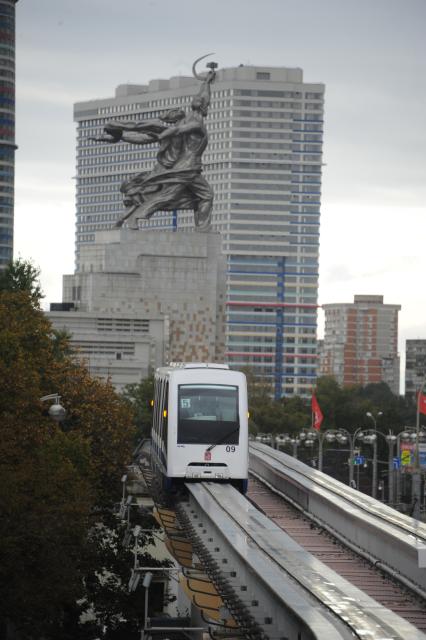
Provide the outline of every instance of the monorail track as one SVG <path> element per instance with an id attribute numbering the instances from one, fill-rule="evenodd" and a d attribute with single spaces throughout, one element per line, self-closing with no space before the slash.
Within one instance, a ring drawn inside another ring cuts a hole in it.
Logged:
<path id="1" fill-rule="evenodd" d="M 386 508 L 378 504 L 378 514 L 374 514 L 377 503 L 362 504 L 367 510 L 369 516 L 360 516 L 356 501 L 364 503 L 366 497 L 354 491 L 355 503 L 343 507 L 339 500 L 351 503 L 353 495 L 346 496 L 346 487 L 321 473 L 317 488 L 311 470 L 296 460 L 286 460 L 286 456 L 260 444 L 251 450 L 251 464 L 258 479 L 250 480 L 248 500 L 227 484 L 209 483 L 187 483 L 188 497 L 166 507 L 174 510 L 180 545 L 184 534 L 189 545 L 188 562 L 206 575 L 222 598 L 225 619 L 233 620 L 235 636 L 257 640 L 342 640 L 358 638 L 364 640 L 426 640 L 426 609 L 424 599 L 415 595 L 381 570 L 382 560 L 366 552 L 363 557 L 344 547 L 340 541 L 348 535 L 345 530 L 334 538 L 318 516 L 324 510 L 326 523 L 342 510 L 344 523 L 353 528 L 357 518 L 365 519 L 373 537 L 376 530 L 384 531 L 385 538 L 381 541 L 386 553 L 393 552 L 401 545 L 401 559 L 408 558 L 413 567 L 421 566 L 423 559 L 423 529 L 409 522 L 408 530 L 404 529 L 405 521 L 388 509 L 391 520 L 396 520 L 397 528 L 388 527 Z M 419 568 L 416 575 L 418 593 L 423 593 L 424 568 Z M 287 483 L 292 505 L 280 495 L 283 483 Z M 368 534 L 359 526 L 360 543 L 364 542 Z M 231 637 L 229 626 L 223 634 L 211 637 Z M 265 476 L 266 485 L 258 480 L 263 472 Z"/>
<path id="2" fill-rule="evenodd" d="M 253 504 L 312 555 L 349 582 L 361 590 L 382 605 L 408 621 L 419 630 L 426 632 L 426 603 L 414 593 L 390 577 L 375 565 L 346 547 L 322 527 L 314 522 L 267 486 L 255 478 L 250 479 L 248 497 Z"/>
<path id="3" fill-rule="evenodd" d="M 390 525 L 394 528 L 400 530 L 401 534 L 414 536 L 421 543 L 426 544 L 426 525 L 395 510 L 388 507 L 377 500 L 369 497 L 358 491 L 351 489 L 339 481 L 326 474 L 313 469 L 305 464 L 294 458 L 265 445 L 251 444 L 251 450 L 268 457 L 271 463 L 278 460 L 282 471 L 286 471 L 295 474 L 295 478 L 302 478 L 306 481 L 314 483 L 317 487 L 351 503 L 355 507 L 366 514 L 372 514 L 376 520 L 380 520 L 385 526 Z M 425 545 L 425 562 L 426 560 L 426 547 Z"/>
<path id="4" fill-rule="evenodd" d="M 374 499 L 353 489 L 283 453 L 262 445 L 250 446 L 250 466 L 251 472 L 315 522 L 319 524 L 347 546 L 419 595 L 421 599 L 426 600 L 426 525 L 402 514 Z"/>
<path id="5" fill-rule="evenodd" d="M 181 504 L 179 508 L 184 510 L 187 521 L 192 521 L 192 535 L 198 546 L 207 550 L 213 568 L 206 567 L 207 573 L 222 570 L 228 588 L 242 600 L 264 635 L 258 637 L 301 640 L 314 638 L 331 640 L 355 638 L 373 640 L 418 640 L 426 638 L 422 631 L 368 595 L 365 589 L 359 589 L 317 558 L 230 486 L 212 483 L 188 484 L 189 502 Z M 259 492 L 258 485 L 254 484 L 252 496 Z"/>

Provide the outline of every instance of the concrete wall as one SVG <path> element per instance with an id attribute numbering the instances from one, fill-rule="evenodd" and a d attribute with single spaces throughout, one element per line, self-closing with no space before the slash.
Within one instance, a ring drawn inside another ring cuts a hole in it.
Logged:
<path id="1" fill-rule="evenodd" d="M 80 312 L 116 314 L 135 314 L 141 317 L 161 317 L 168 324 L 169 344 L 164 356 L 164 361 L 224 361 L 224 329 L 225 261 L 221 251 L 221 239 L 218 233 L 166 232 L 140 230 L 119 229 L 96 233 L 96 243 L 81 247 L 80 269 L 76 274 L 63 276 L 63 302 L 74 302 Z"/>
<path id="2" fill-rule="evenodd" d="M 93 376 L 106 380 L 110 378 L 116 389 L 121 390 L 125 385 L 139 382 L 148 376 L 156 367 L 161 366 L 167 356 L 168 342 L 168 323 L 165 317 L 152 318 L 147 317 L 143 318 L 133 314 L 109 313 L 111 314 L 71 311 L 50 311 L 45 314 L 56 330 L 66 330 L 71 336 L 71 345 L 77 355 L 86 365 Z"/>

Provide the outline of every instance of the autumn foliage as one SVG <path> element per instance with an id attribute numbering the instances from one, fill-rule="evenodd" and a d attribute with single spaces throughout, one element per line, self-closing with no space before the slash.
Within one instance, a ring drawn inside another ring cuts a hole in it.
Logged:
<path id="1" fill-rule="evenodd" d="M 40 294 L 31 275 L 26 280 L 15 273 L 14 278 L 0 277 L 0 404 L 1 426 L 0 449 L 0 637 L 39 638 L 56 637 L 52 631 L 84 595 L 84 578 L 92 568 L 88 534 L 95 521 L 99 522 L 119 495 L 120 481 L 124 466 L 129 462 L 133 436 L 131 408 L 114 391 L 110 384 L 91 378 L 87 370 L 69 357 L 66 340 L 55 333 L 40 308 Z M 56 424 L 48 415 L 49 403 L 41 402 L 40 397 L 57 392 L 67 413 L 63 424 Z"/>

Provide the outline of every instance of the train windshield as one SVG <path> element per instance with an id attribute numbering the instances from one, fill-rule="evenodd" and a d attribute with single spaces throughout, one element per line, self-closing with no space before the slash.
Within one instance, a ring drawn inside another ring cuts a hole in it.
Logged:
<path id="1" fill-rule="evenodd" d="M 224 444 L 238 444 L 239 438 L 238 388 L 234 386 L 203 384 L 178 385 L 178 427 L 177 440 L 178 444 L 201 444 L 209 445 L 219 441 Z"/>

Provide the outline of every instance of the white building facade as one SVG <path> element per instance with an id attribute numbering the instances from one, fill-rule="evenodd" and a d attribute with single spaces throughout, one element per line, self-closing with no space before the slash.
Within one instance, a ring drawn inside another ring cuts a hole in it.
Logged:
<path id="1" fill-rule="evenodd" d="M 69 310 L 52 310 L 45 313 L 55 330 L 67 332 L 70 336 L 70 344 L 75 356 L 85 364 L 93 377 L 111 381 L 117 391 L 122 391 L 126 385 L 138 383 L 152 373 L 156 367 L 161 366 L 166 358 L 169 341 L 167 317 L 117 312 L 91 312 L 74 310 L 68 304 Z M 60 308 L 68 305 L 52 305 Z"/>
<path id="2" fill-rule="evenodd" d="M 242 66 L 218 71 L 206 123 L 209 134 L 209 145 L 204 155 L 204 173 L 214 190 L 213 228 L 222 234 L 222 247 L 227 263 L 226 288 L 226 359 L 235 369 L 248 366 L 272 385 L 275 397 L 294 394 L 309 395 L 316 373 L 316 335 L 324 90 L 324 84 L 303 83 L 303 71 L 298 68 Z M 75 104 L 74 116 L 77 124 L 76 266 L 78 271 L 81 247 L 95 242 L 95 232 L 111 228 L 123 212 L 120 190 L 121 182 L 134 173 L 151 170 L 156 159 L 157 145 L 102 144 L 89 140 L 102 134 L 104 125 L 111 119 L 140 120 L 157 117 L 169 109 L 179 107 L 189 110 L 192 99 L 200 85 L 194 78 L 178 77 L 167 80 L 153 80 L 147 85 L 123 85 L 117 88 L 115 97 Z M 157 213 L 144 225 L 151 229 L 168 230 L 174 228 L 187 230 L 193 227 L 193 212 L 181 211 L 176 215 L 170 212 Z"/>

